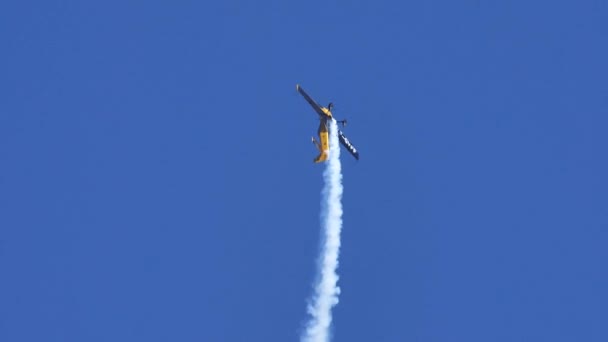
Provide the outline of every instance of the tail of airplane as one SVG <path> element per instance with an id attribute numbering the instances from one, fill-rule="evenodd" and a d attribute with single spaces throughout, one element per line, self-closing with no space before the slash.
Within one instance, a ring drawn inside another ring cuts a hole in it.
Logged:
<path id="1" fill-rule="evenodd" d="M 328 158 L 328 154 L 326 152 L 322 152 L 313 160 L 315 164 L 316 163 L 320 163 L 326 161 Z"/>
<path id="2" fill-rule="evenodd" d="M 319 163 L 324 161 L 328 159 L 328 155 L 327 151 L 325 151 L 319 142 L 313 137 L 312 136 L 312 141 L 315 146 L 316 146 L 320 153 L 313 161 L 315 162 L 313 163 Z"/>

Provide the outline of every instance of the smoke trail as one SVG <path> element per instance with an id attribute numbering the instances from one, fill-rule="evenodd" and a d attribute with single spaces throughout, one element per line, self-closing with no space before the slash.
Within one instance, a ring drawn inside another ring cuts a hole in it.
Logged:
<path id="1" fill-rule="evenodd" d="M 330 124 L 329 135 L 330 148 L 328 161 L 323 175 L 324 181 L 324 187 L 322 191 L 322 203 L 321 221 L 323 234 L 323 244 L 319 261 L 319 275 L 312 301 L 308 306 L 308 312 L 311 316 L 301 340 L 305 342 L 324 342 L 329 341 L 332 317 L 331 310 L 338 302 L 338 297 L 340 290 L 337 284 L 338 278 L 337 271 L 340 242 L 340 234 L 342 226 L 342 206 L 341 201 L 343 189 L 340 159 L 339 160 L 340 149 L 338 139 L 338 129 L 335 121 L 331 120 Z"/>

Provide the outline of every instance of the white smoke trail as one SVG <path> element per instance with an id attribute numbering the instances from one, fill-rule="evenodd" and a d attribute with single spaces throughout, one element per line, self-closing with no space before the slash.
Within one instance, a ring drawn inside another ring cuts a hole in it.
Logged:
<path id="1" fill-rule="evenodd" d="M 342 227 L 342 206 L 341 201 L 343 190 L 340 158 L 339 160 L 340 149 L 338 138 L 338 129 L 335 120 L 330 120 L 329 139 L 330 146 L 329 157 L 323 176 L 325 184 L 322 193 L 322 203 L 321 221 L 323 234 L 323 244 L 319 261 L 319 275 L 312 301 L 308 306 L 308 312 L 311 316 L 301 340 L 305 342 L 329 342 L 332 317 L 331 310 L 338 302 L 338 297 L 340 290 L 337 284 L 338 278 L 337 271 L 340 245 L 340 235 Z"/>

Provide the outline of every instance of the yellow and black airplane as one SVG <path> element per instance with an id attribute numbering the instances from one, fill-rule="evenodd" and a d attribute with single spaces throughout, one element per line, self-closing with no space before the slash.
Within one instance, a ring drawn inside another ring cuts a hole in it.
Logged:
<path id="1" fill-rule="evenodd" d="M 334 120 L 331 112 L 333 105 L 331 101 L 326 108 L 319 105 L 301 88 L 299 84 L 295 86 L 297 90 L 300 93 L 319 115 L 320 123 L 318 130 L 318 134 L 320 143 L 316 141 L 314 137 L 312 137 L 312 141 L 321 153 L 313 160 L 316 164 L 327 160 L 329 153 L 329 136 L 328 132 L 329 128 L 329 124 L 328 120 Z M 338 131 L 338 136 L 341 143 L 358 161 L 359 158 L 359 154 L 355 148 L 339 129 Z M 347 122 L 346 120 L 336 121 L 344 126 L 345 126 Z"/>

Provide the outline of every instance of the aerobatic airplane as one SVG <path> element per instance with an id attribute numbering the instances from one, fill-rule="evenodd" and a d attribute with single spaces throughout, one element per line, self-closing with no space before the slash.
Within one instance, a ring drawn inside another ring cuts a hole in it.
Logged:
<path id="1" fill-rule="evenodd" d="M 329 136 L 328 132 L 329 128 L 329 124 L 328 120 L 334 120 L 331 111 L 333 104 L 330 102 L 327 107 L 322 107 L 315 102 L 298 84 L 296 87 L 297 91 L 300 93 L 319 115 L 320 123 L 318 130 L 318 134 L 320 142 L 316 141 L 314 137 L 312 137 L 312 141 L 319 150 L 320 154 L 314 160 L 315 163 L 319 163 L 327 160 L 329 152 Z M 355 148 L 340 130 L 338 130 L 338 135 L 340 143 L 353 155 L 355 159 L 359 160 L 359 154 Z M 345 126 L 347 122 L 346 120 L 336 121 L 344 126 Z"/>

